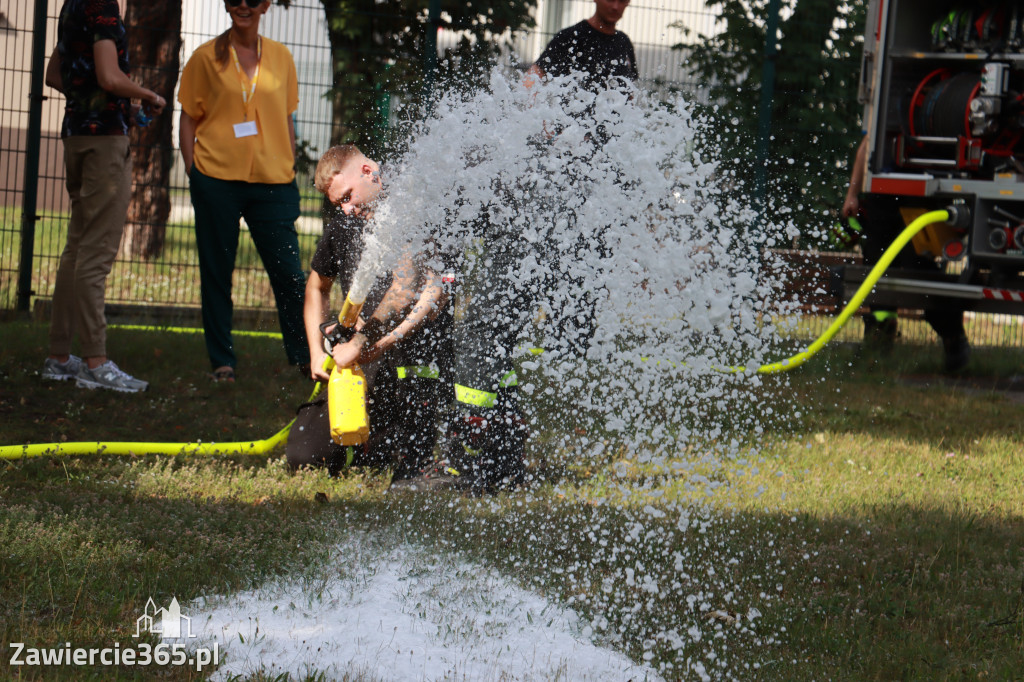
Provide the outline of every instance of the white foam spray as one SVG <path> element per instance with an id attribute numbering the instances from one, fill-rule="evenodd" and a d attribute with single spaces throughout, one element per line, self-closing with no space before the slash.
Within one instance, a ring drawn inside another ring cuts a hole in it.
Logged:
<path id="1" fill-rule="evenodd" d="M 741 396 L 752 377 L 727 375 L 719 369 L 740 362 L 752 368 L 779 355 L 772 314 L 779 312 L 771 282 L 760 277 L 764 246 L 771 246 L 780 230 L 749 210 L 741 188 L 695 142 L 700 125 L 681 96 L 662 101 L 625 86 L 590 92 L 571 78 L 556 78 L 529 88 L 494 69 L 488 88 L 475 92 L 449 91 L 438 100 L 431 116 L 417 128 L 406 153 L 397 162 L 353 289 L 361 291 L 409 244 L 421 252 L 456 254 L 465 280 L 498 277 L 531 294 L 533 303 L 521 348 L 542 347 L 547 351 L 541 359 L 525 361 L 520 382 L 525 392 L 542 391 L 548 400 L 597 417 L 601 430 L 611 430 L 650 457 L 674 456 L 693 441 L 720 441 L 725 432 L 712 416 L 725 409 L 744 432 L 758 433 L 766 413 Z M 485 238 L 492 244 L 486 261 L 480 260 L 477 245 Z"/>
<path id="2" fill-rule="evenodd" d="M 580 682 L 612 680 L 658 681 L 663 678 L 647 666 L 637 665 L 618 651 L 594 643 L 593 627 L 573 611 L 516 586 L 494 571 L 447 556 L 437 556 L 415 547 L 382 547 L 356 532 L 337 548 L 334 558 L 314 580 L 277 582 L 225 598 L 211 596 L 190 606 L 197 637 L 195 646 L 210 646 L 217 642 L 224 661 L 211 679 L 224 680 L 253 676 L 296 679 L 323 674 L 325 679 L 363 679 L 384 682 L 407 682 L 445 680 L 475 682 L 572 680 Z"/>
<path id="3" fill-rule="evenodd" d="M 495 70 L 486 89 L 477 92 L 449 91 L 436 102 L 432 115 L 420 124 L 388 179 L 389 194 L 377 209 L 375 231 L 357 279 L 362 287 L 410 247 L 438 269 L 451 267 L 438 253 L 456 257 L 468 295 L 480 294 L 474 284 L 494 278 L 531 295 L 520 343 L 519 383 L 531 421 L 534 453 L 558 471 L 593 468 L 607 478 L 582 504 L 530 507 L 530 497 L 512 513 L 494 513 L 478 538 L 467 531 L 448 537 L 445 521 L 436 521 L 439 542 L 455 551 L 489 542 L 493 537 L 527 539 L 525 550 L 513 541 L 492 549 L 505 565 L 520 568 L 545 591 L 559 593 L 594 622 L 594 629 L 671 679 L 742 679 L 764 663 L 779 634 L 762 630 L 760 615 L 779 594 L 770 577 L 778 560 L 767 529 L 757 534 L 765 553 L 733 546 L 728 523 L 706 499 L 719 493 L 730 475 L 757 465 L 760 435 L 788 410 L 751 369 L 785 356 L 773 322 L 789 312 L 778 296 L 780 265 L 768 261 L 764 250 L 794 236 L 793 229 L 756 214 L 742 184 L 719 168 L 713 151 L 697 143 L 731 133 L 727 127 L 696 117 L 683 97 L 661 98 L 620 86 L 591 93 L 566 77 L 527 87 Z M 518 310 L 500 311 L 511 328 L 519 325 Z M 721 369 L 738 364 L 749 370 L 732 374 Z M 546 349 L 541 356 L 528 355 L 533 346 Z"/>

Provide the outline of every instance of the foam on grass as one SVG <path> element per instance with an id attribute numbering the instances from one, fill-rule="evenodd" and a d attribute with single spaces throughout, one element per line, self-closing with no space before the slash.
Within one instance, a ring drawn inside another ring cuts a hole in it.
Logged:
<path id="1" fill-rule="evenodd" d="M 202 646 L 218 641 L 223 663 L 212 679 L 263 672 L 274 677 L 284 673 L 299 677 L 320 672 L 330 679 L 350 678 L 382 681 L 447 680 L 661 680 L 657 673 L 636 664 L 621 653 L 594 642 L 592 626 L 573 612 L 513 584 L 508 578 L 474 564 L 408 547 L 373 549 L 356 540 L 338 547 L 336 569 L 327 568 L 315 579 L 280 582 L 235 595 L 205 599 L 188 609 Z"/>

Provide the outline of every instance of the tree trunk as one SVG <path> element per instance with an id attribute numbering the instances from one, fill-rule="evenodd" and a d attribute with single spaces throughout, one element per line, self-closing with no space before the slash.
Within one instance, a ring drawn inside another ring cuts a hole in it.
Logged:
<path id="1" fill-rule="evenodd" d="M 126 23 L 129 33 L 129 57 L 133 79 L 162 96 L 168 103 L 163 113 L 154 117 L 147 127 L 133 127 L 131 134 L 133 153 L 133 192 L 127 215 L 127 225 L 121 247 L 123 256 L 150 259 L 160 256 L 165 240 L 167 221 L 170 213 L 169 178 L 174 156 L 172 140 L 172 99 L 180 68 L 181 28 L 181 0 L 128 0 Z"/>

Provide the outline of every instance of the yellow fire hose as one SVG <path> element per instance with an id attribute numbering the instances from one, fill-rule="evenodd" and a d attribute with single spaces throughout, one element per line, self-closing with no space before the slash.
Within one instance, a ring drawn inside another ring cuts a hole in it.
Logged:
<path id="1" fill-rule="evenodd" d="M 285 441 L 294 420 L 270 438 L 256 441 L 223 443 L 211 443 L 79 442 L 0 446 L 0 459 L 12 460 L 30 457 L 100 454 L 118 455 L 141 454 L 185 455 L 227 455 L 238 454 L 259 455 L 266 454 Z M 869 273 L 853 297 L 829 328 L 804 351 L 784 360 L 758 367 L 755 372 L 765 374 L 791 370 L 803 364 L 829 342 L 859 308 L 877 282 L 898 254 L 920 230 L 933 223 L 950 221 L 952 209 L 925 213 L 909 224 L 885 252 Z M 742 365 L 724 368 L 728 372 L 737 373 L 747 371 Z M 322 388 L 318 381 L 309 400 L 313 400 Z"/>
<path id="2" fill-rule="evenodd" d="M 871 270 L 855 294 L 826 331 L 805 350 L 787 359 L 758 367 L 757 373 L 766 374 L 788 371 L 801 365 L 818 352 L 833 338 L 860 307 L 878 281 L 896 257 L 918 232 L 931 224 L 950 221 L 951 210 L 933 211 L 923 214 L 909 224 L 886 250 Z M 744 372 L 747 368 L 740 366 L 727 368 L 731 372 Z"/>
<path id="3" fill-rule="evenodd" d="M 294 420 L 268 439 L 244 442 L 202 442 L 180 443 L 130 442 L 75 442 L 4 446 L 0 446 L 0 460 L 12 460 L 24 458 L 46 456 L 90 455 L 143 455 L 147 454 L 212 456 L 217 455 L 262 455 L 270 452 L 285 441 Z M 319 393 L 322 385 L 318 381 L 307 403 L 311 402 Z"/>
<path id="4" fill-rule="evenodd" d="M 203 333 L 203 328 L 173 327 L 169 327 L 154 325 L 143 325 L 115 324 L 109 326 L 113 328 L 136 331 L 154 331 L 187 334 L 198 334 Z M 271 338 L 282 339 L 281 332 L 270 332 L 250 330 L 232 330 L 232 336 L 244 336 L 258 338 Z"/>

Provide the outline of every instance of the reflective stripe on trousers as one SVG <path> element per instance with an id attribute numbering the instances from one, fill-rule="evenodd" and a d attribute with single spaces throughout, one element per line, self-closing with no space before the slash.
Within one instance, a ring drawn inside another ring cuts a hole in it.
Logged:
<path id="1" fill-rule="evenodd" d="M 496 392 L 485 391 L 458 384 L 455 384 L 456 399 L 458 402 L 478 407 L 489 408 L 493 408 L 497 401 L 498 396 Z M 514 370 L 506 373 L 499 382 L 498 388 L 510 388 L 518 385 L 517 377 Z"/>
<path id="2" fill-rule="evenodd" d="M 416 365 L 412 366 L 401 366 L 396 368 L 397 377 L 401 380 L 409 377 L 413 377 L 425 379 L 438 379 L 440 375 L 439 368 L 424 365 Z"/>

